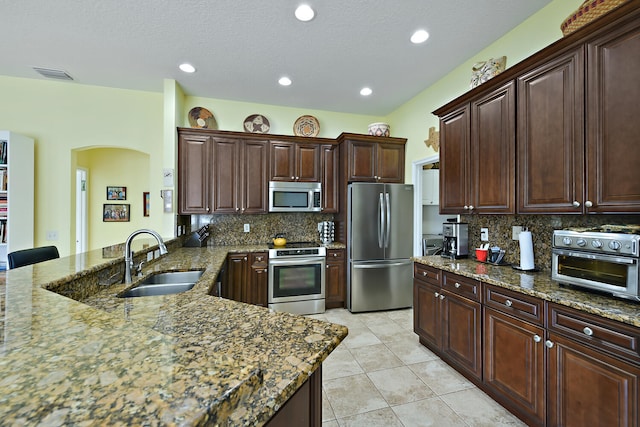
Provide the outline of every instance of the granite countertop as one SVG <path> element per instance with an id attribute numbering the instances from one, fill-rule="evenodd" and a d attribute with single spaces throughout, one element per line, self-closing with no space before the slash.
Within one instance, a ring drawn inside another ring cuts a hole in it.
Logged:
<path id="1" fill-rule="evenodd" d="M 494 285 L 537 297 L 549 301 L 607 318 L 635 326 L 640 328 L 640 304 L 608 296 L 564 286 L 552 280 L 550 271 L 532 272 L 524 272 L 516 270 L 508 266 L 497 266 L 476 261 L 472 259 L 463 259 L 453 260 L 439 256 L 424 256 L 422 257 L 412 257 L 413 261 L 482 281 Z"/>
<path id="2" fill-rule="evenodd" d="M 0 417 L 6 424 L 88 425 L 97 424 L 120 425 L 263 425 L 285 403 L 347 335 L 347 327 L 211 296 L 209 291 L 228 253 L 266 251 L 266 245 L 187 248 L 169 245 L 169 254 L 143 267 L 144 274 L 170 270 L 204 269 L 204 274 L 193 289 L 181 294 L 153 297 L 117 298 L 115 294 L 133 285 L 108 284 L 122 277 L 123 258 L 101 250 L 59 259 L 8 271 L 5 285 L 0 287 Z M 114 253 L 122 254 L 122 247 L 114 247 Z"/>

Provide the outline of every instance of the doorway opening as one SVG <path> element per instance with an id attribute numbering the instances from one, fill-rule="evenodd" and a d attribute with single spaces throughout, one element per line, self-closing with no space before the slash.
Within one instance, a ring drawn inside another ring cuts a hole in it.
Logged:
<path id="1" fill-rule="evenodd" d="M 414 186 L 414 233 L 413 252 L 414 256 L 423 256 L 423 236 L 428 234 L 433 235 L 441 234 L 442 230 L 441 225 L 447 217 L 439 214 L 439 204 L 423 204 L 423 197 L 426 184 L 429 180 L 423 180 L 423 171 L 427 165 L 432 165 L 440 162 L 438 154 L 418 160 L 412 161 L 412 178 Z"/>

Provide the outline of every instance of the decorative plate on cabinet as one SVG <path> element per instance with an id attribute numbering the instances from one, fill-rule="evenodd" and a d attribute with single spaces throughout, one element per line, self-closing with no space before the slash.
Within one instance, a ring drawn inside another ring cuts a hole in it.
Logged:
<path id="1" fill-rule="evenodd" d="M 192 128 L 217 129 L 217 123 L 215 118 L 210 111 L 203 107 L 194 107 L 189 111 L 188 116 L 189 123 Z"/>
<path id="2" fill-rule="evenodd" d="M 319 134 L 320 126 L 318 120 L 313 116 L 307 115 L 303 115 L 296 120 L 293 127 L 294 135 L 298 136 L 311 137 L 315 137 Z"/>
<path id="3" fill-rule="evenodd" d="M 243 125 L 245 131 L 252 133 L 268 133 L 270 129 L 270 124 L 268 120 L 264 115 L 254 114 L 249 116 L 244 120 Z"/>

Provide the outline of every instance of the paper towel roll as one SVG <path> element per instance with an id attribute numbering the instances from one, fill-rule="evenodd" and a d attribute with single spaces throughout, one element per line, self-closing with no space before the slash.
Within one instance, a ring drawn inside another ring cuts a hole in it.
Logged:
<path id="1" fill-rule="evenodd" d="M 530 231 L 523 231 L 519 233 L 520 256 L 520 268 L 523 270 L 532 270 L 535 268 L 534 261 L 533 246 L 532 239 L 532 235 Z"/>

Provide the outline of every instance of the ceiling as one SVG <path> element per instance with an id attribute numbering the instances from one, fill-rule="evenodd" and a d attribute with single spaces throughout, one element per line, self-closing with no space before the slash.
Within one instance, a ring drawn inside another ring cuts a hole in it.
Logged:
<path id="1" fill-rule="evenodd" d="M 82 0 L 0 0 L 1 29 L 0 40 L 0 75 L 44 79 L 32 67 L 41 67 L 66 71 L 76 83 L 157 92 L 163 92 L 163 79 L 175 79 L 188 95 L 275 105 L 372 115 L 387 115 L 550 2 L 541 0 L 304 0 L 316 10 L 316 18 L 306 23 L 295 20 L 293 13 L 300 0 L 104 0 L 97 2 Z M 430 34 L 429 40 L 420 46 L 410 43 L 409 38 L 416 29 L 426 29 Z M 184 74 L 176 66 L 187 61 L 198 69 L 194 74 Z M 292 85 L 283 88 L 276 82 L 284 74 L 294 80 Z M 365 98 L 358 93 L 363 86 L 371 87 L 373 94 Z"/>

